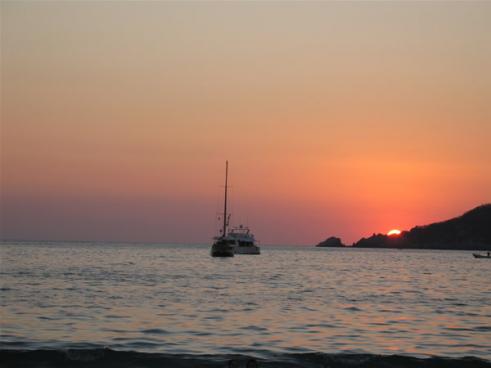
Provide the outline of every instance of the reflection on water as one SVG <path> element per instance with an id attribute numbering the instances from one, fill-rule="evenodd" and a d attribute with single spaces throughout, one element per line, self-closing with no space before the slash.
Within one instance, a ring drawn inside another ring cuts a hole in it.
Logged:
<path id="1" fill-rule="evenodd" d="M 76 243 L 4 243 L 0 246 L 1 264 L 1 339 L 3 345 L 33 348 L 100 345 L 126 350 L 216 354 L 220 353 L 329 352 L 407 353 L 412 355 L 473 356 L 491 360 L 491 261 L 473 259 L 470 252 L 271 248 L 264 247 L 261 256 L 239 256 L 229 259 L 211 258 L 207 247 Z"/>

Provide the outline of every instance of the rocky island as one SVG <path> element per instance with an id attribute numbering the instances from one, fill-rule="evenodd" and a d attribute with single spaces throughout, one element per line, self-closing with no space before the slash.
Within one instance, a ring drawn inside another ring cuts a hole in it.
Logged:
<path id="1" fill-rule="evenodd" d="M 340 238 L 336 237 L 330 237 L 316 245 L 316 247 L 343 247 L 345 246 L 342 242 Z"/>

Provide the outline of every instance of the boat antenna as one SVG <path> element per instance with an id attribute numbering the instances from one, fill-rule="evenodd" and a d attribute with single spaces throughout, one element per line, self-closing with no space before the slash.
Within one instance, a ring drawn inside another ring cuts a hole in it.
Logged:
<path id="1" fill-rule="evenodd" d="M 226 162 L 226 166 L 225 185 L 225 193 L 224 204 L 224 208 L 223 225 L 222 236 L 226 237 L 226 229 L 228 220 L 227 219 L 227 200 L 228 180 L 228 159 Z"/>

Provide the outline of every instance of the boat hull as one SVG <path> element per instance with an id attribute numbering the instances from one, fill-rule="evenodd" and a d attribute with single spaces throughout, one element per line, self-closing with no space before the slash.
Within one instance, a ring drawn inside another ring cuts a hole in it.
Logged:
<path id="1" fill-rule="evenodd" d="M 233 257 L 234 255 L 234 249 L 228 244 L 218 243 L 216 243 L 212 245 L 211 251 L 210 253 L 212 257 Z"/>
<path id="2" fill-rule="evenodd" d="M 484 255 L 473 253 L 473 256 L 476 258 L 482 258 L 491 259 L 491 256 L 487 255 Z"/>
<path id="3" fill-rule="evenodd" d="M 244 247 L 239 246 L 235 246 L 234 249 L 234 253 L 236 254 L 240 254 L 259 255 L 260 253 L 260 248 L 257 246 L 242 246 Z"/>

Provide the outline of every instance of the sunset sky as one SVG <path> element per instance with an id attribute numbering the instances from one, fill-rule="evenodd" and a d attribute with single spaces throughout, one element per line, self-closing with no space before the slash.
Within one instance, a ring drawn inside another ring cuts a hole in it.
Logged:
<path id="1" fill-rule="evenodd" d="M 220 223 L 215 219 L 222 206 L 225 159 L 230 162 L 232 224 L 247 223 L 263 244 L 314 244 L 333 234 L 348 243 L 375 232 L 402 229 L 456 216 L 475 206 L 491 201 L 491 2 L 241 2 L 1 2 L 1 239 L 92 240 L 209 243 Z"/>

